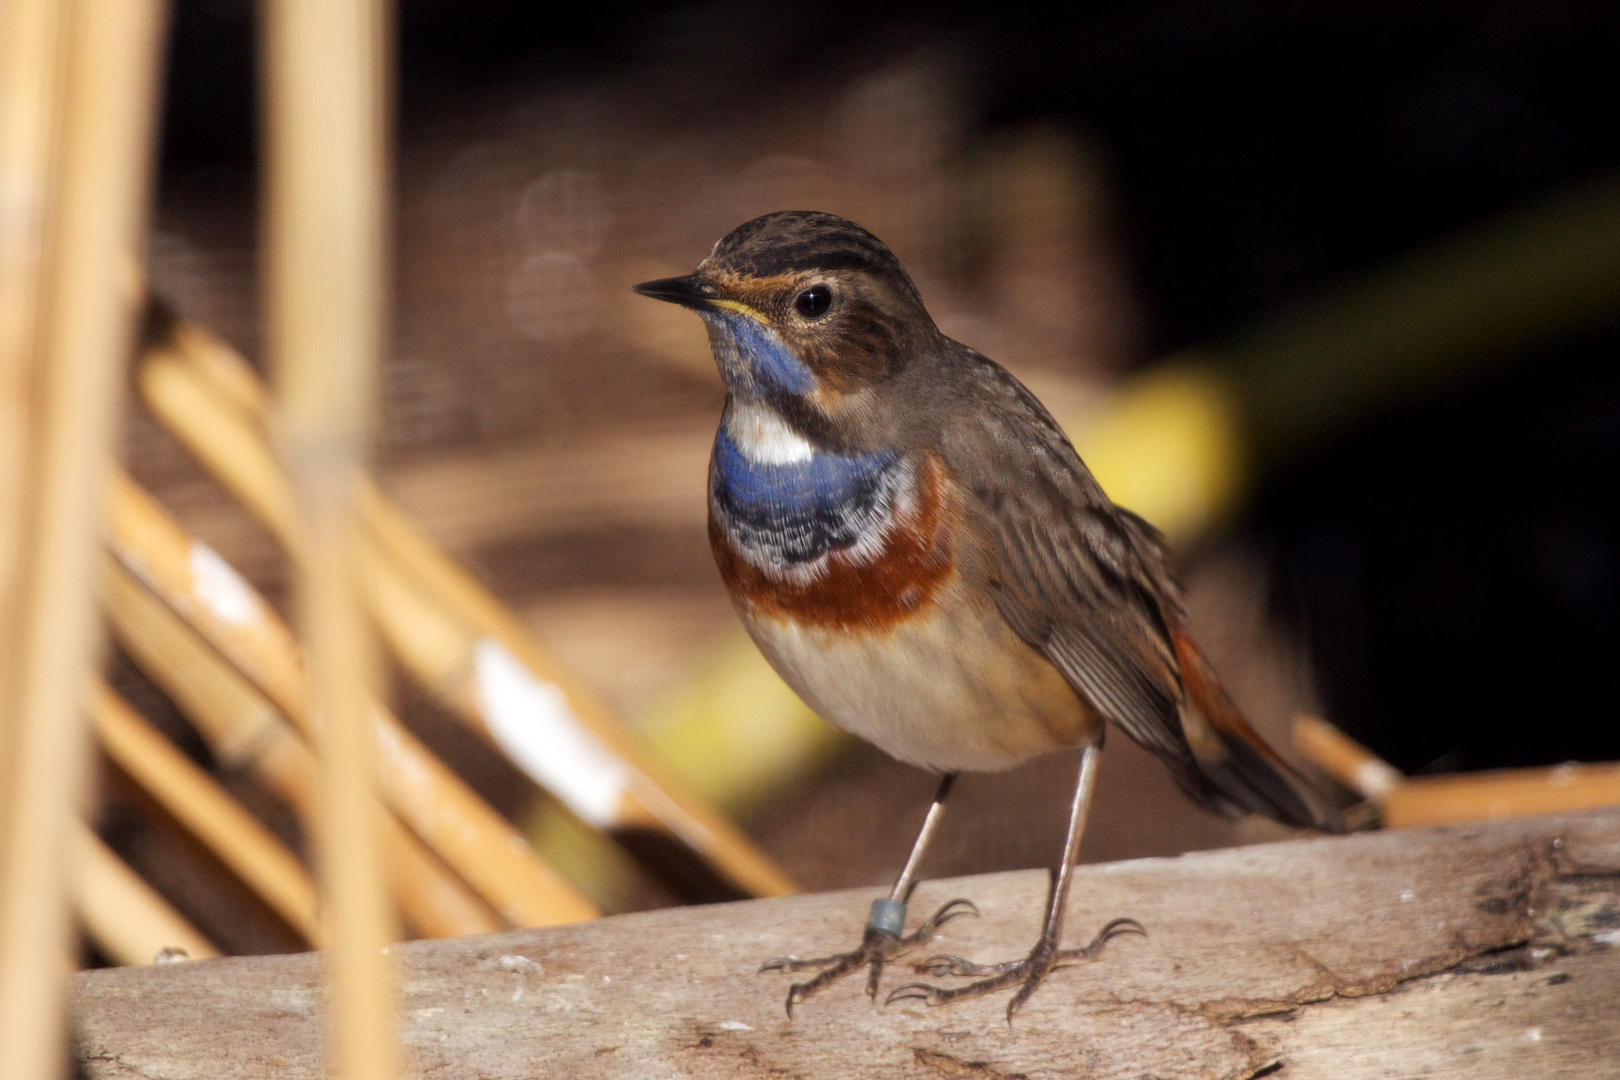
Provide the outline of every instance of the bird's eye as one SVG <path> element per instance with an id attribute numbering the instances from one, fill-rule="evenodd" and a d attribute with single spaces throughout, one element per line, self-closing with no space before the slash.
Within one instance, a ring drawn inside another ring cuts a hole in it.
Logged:
<path id="1" fill-rule="evenodd" d="M 794 305 L 797 311 L 806 318 L 818 318 L 826 312 L 831 305 L 832 295 L 830 288 L 823 284 L 817 284 L 800 293 L 795 300 Z"/>

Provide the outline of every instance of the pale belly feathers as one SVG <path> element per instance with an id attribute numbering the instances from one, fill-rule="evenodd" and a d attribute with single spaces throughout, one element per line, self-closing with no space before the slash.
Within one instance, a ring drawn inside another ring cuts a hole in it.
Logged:
<path id="1" fill-rule="evenodd" d="M 744 601 L 737 604 L 742 620 L 759 648 L 782 678 L 826 721 L 871 743 L 900 760 L 936 771 L 994 771 L 1009 768 L 1037 755 L 1095 742 L 1103 727 L 1053 666 L 1015 635 L 995 611 L 976 610 L 948 585 L 927 610 L 879 635 L 854 634 L 753 613 Z"/>

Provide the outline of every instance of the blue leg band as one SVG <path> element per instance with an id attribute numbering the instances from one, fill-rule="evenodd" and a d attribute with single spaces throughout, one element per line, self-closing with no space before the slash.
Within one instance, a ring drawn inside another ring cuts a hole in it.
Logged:
<path id="1" fill-rule="evenodd" d="M 903 935 L 907 906 L 905 902 L 888 898 L 879 898 L 872 901 L 867 929 L 887 933 L 897 938 Z"/>

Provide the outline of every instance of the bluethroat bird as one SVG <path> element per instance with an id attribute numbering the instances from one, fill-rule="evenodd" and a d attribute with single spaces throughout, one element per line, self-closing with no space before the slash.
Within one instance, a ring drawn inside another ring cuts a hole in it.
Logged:
<path id="1" fill-rule="evenodd" d="M 887 996 L 939 1005 L 1017 985 L 1009 1019 L 1054 968 L 1096 959 L 1111 936 L 1146 932 L 1134 919 L 1114 919 L 1086 947 L 1060 948 L 1064 911 L 1107 720 L 1155 754 L 1195 802 L 1232 817 L 1255 811 L 1291 825 L 1336 830 L 1340 820 L 1247 724 L 1188 635 L 1181 590 L 1167 569 L 1165 541 L 1145 520 L 1111 503 L 1044 406 L 1002 366 L 940 333 L 900 261 L 874 235 L 837 215 L 794 211 L 760 216 L 723 237 L 693 274 L 639 284 L 635 292 L 692 308 L 703 320 L 727 392 L 709 472 L 709 536 L 722 578 L 748 631 L 775 669 L 822 718 L 909 763 L 943 774 L 937 793 L 890 895 L 874 901 L 862 941 L 849 953 L 818 959 L 780 958 L 761 969 L 819 973 L 789 989 L 787 1011 L 846 974 L 868 966 L 867 993 L 875 998 L 884 964 L 918 949 L 947 919 L 976 910 L 968 900 L 954 900 L 906 934 L 906 904 L 917 868 L 959 770 L 1003 770 L 1040 754 L 1077 747 L 1081 751 L 1066 840 L 1039 941 L 1024 959 L 989 966 L 946 955 L 912 965 L 920 974 L 977 978 L 950 988 L 911 982 Z"/>

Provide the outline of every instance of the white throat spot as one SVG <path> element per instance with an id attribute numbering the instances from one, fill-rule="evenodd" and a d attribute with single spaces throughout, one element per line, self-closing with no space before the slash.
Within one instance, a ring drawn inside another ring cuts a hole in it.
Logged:
<path id="1" fill-rule="evenodd" d="M 815 454 L 815 447 L 791 429 L 775 411 L 760 405 L 744 405 L 734 405 L 727 421 L 727 428 L 733 442 L 750 461 L 760 464 L 781 465 L 809 461 Z"/>

